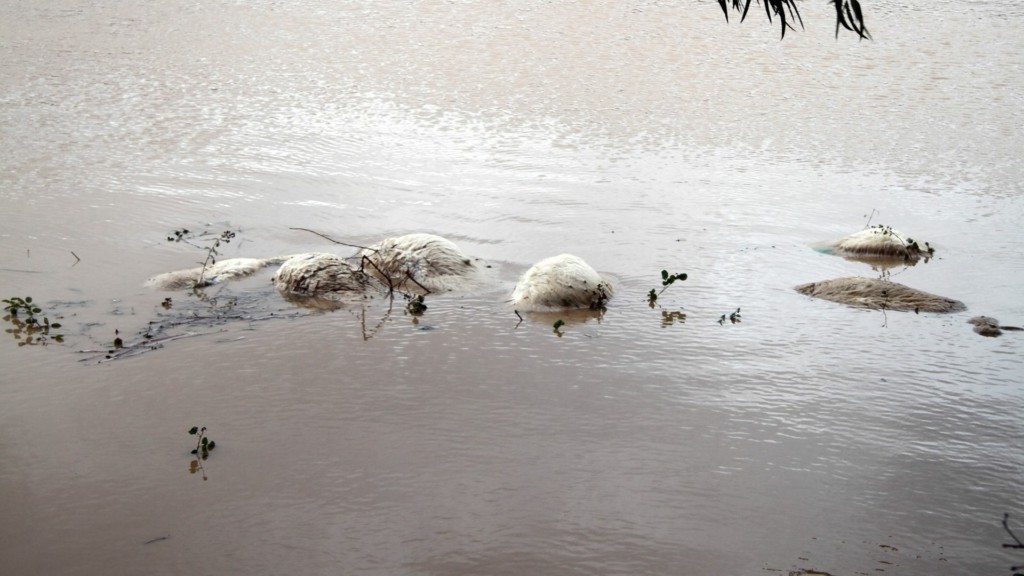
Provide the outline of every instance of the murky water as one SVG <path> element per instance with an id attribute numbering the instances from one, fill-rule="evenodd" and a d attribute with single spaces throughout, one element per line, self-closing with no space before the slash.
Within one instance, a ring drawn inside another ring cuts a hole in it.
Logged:
<path id="1" fill-rule="evenodd" d="M 964 321 L 980 313 L 1021 325 L 1024 114 L 1024 9 L 1013 1 L 867 2 L 874 42 L 832 37 L 831 6 L 804 3 L 805 30 L 780 41 L 761 15 L 727 26 L 715 2 L 110 2 L 0 0 L 0 282 L 3 297 L 30 295 L 64 325 L 65 344 L 20 348 L 9 334 L 0 345 L 0 559 L 9 574 L 771 574 L 814 569 L 836 574 L 1000 574 L 1024 557 L 1003 549 L 1002 513 L 1023 519 L 1022 335 L 979 338 Z M 294 308 L 269 289 L 269 273 L 224 288 L 213 303 L 144 289 L 146 277 L 201 262 L 203 251 L 165 238 L 175 230 L 237 232 L 221 257 L 349 250 L 297 227 L 361 245 L 408 231 L 440 233 L 494 266 L 493 288 L 433 298 L 419 320 L 380 304 L 322 314 Z M 969 312 L 947 316 L 863 311 L 808 299 L 791 290 L 798 283 L 879 271 L 813 251 L 809 245 L 860 230 L 871 220 L 896 226 L 938 247 L 937 259 L 891 272 L 895 281 L 965 301 Z M 518 320 L 505 302 L 516 277 L 534 261 L 560 252 L 576 253 L 617 280 L 618 293 L 603 317 L 571 318 L 559 338 L 548 315 Z M 129 345 L 162 326 L 162 349 L 98 364 L 117 330 Z M 190 473 L 188 427 L 205 424 L 218 445 L 201 472 Z M 650 308 L 644 298 L 664 269 L 690 274 Z M 170 325 L 194 315 L 247 317 Z M 740 307 L 741 323 L 717 322 Z"/>

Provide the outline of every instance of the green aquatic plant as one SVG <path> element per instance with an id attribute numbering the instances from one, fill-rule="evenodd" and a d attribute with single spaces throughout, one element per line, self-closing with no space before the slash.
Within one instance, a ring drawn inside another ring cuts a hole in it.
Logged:
<path id="1" fill-rule="evenodd" d="M 728 318 L 724 313 L 717 322 L 723 326 L 727 318 L 732 324 L 736 324 L 741 322 L 740 308 L 738 307 L 735 311 L 729 314 Z"/>
<path id="2" fill-rule="evenodd" d="M 63 343 L 63 335 L 51 333 L 51 330 L 62 328 L 60 323 L 51 323 L 48 317 L 42 316 L 42 309 L 34 304 L 31 296 L 23 297 L 15 297 L 3 299 L 5 315 L 2 320 L 10 323 L 12 327 L 4 330 L 18 340 L 18 346 L 33 345 L 45 345 L 51 340 L 59 343 Z"/>
<path id="3" fill-rule="evenodd" d="M 216 263 L 216 257 L 220 253 L 216 250 L 224 243 L 228 243 L 237 235 L 231 231 L 224 231 L 208 248 L 206 258 L 203 264 L 203 269 L 196 284 L 197 287 L 204 285 L 204 278 L 208 267 Z"/>
<path id="4" fill-rule="evenodd" d="M 415 296 L 407 295 L 408 302 L 407 303 L 406 308 L 409 313 L 414 316 L 422 315 L 428 308 L 424 301 L 424 295 L 419 295 Z"/>
<path id="5" fill-rule="evenodd" d="M 208 458 L 210 452 L 215 448 L 216 444 L 213 440 L 206 436 L 206 427 L 193 426 L 189 431 L 189 434 L 197 437 L 196 449 L 191 450 L 191 454 L 201 457 L 204 460 Z"/>
<path id="6" fill-rule="evenodd" d="M 662 289 L 656 292 L 656 289 L 651 289 L 647 295 L 649 305 L 652 309 L 655 305 L 659 296 L 670 286 L 677 281 L 686 281 L 689 276 L 685 273 L 670 274 L 667 270 L 661 270 L 661 281 Z"/>
<path id="7" fill-rule="evenodd" d="M 236 237 L 236 233 L 229 230 L 224 231 L 210 243 L 206 246 L 196 244 L 191 241 L 199 237 L 185 228 L 178 230 L 174 230 L 167 238 L 167 242 L 183 242 L 190 245 L 198 247 L 206 251 L 206 256 L 204 260 L 200 274 L 198 278 L 193 285 L 193 290 L 197 291 L 207 285 L 205 275 L 210 267 L 216 264 L 217 258 L 220 254 L 218 250 L 222 244 L 226 244 Z M 208 236 L 207 232 L 199 236 Z"/>
<path id="8" fill-rule="evenodd" d="M 890 226 L 879 224 L 871 228 L 876 230 L 878 234 L 891 237 L 902 244 L 906 252 L 904 255 L 905 259 L 909 259 L 911 253 L 926 253 L 930 256 L 935 254 L 935 249 L 930 246 L 929 242 L 924 242 L 924 247 L 920 246 L 918 242 L 909 237 L 904 237 Z"/>
<path id="9" fill-rule="evenodd" d="M 558 318 L 553 324 L 553 331 L 557 336 L 562 337 L 564 333 L 560 329 L 566 324 L 564 320 Z"/>

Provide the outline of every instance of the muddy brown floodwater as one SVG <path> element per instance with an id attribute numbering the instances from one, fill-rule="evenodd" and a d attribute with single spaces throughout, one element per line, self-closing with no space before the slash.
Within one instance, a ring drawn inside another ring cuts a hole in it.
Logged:
<path id="1" fill-rule="evenodd" d="M 0 561 L 3 574 L 337 574 L 384 575 L 663 574 L 1008 574 L 1024 553 L 1003 548 L 1002 515 L 1024 521 L 1024 335 L 980 338 L 966 320 L 984 314 L 1011 326 L 1022 324 L 1024 9 L 1016 0 L 864 2 L 873 42 L 833 33 L 832 8 L 823 0 L 801 4 L 806 30 L 779 37 L 761 13 L 728 25 L 715 2 L 377 1 L 0 1 L 0 297 L 31 296 L 65 340 L 20 348 L 13 332 L 0 339 Z M 153 274 L 197 265 L 202 249 L 166 238 L 176 230 L 237 233 L 220 257 L 265 257 L 308 251 L 351 252 L 297 226 L 363 245 L 411 231 L 440 234 L 492 266 L 490 282 L 473 291 L 429 296 L 419 319 L 377 301 L 328 312 L 296 307 L 270 289 L 270 271 L 208 292 L 208 300 L 143 287 Z M 562 252 L 577 254 L 616 282 L 616 295 L 602 317 L 565 315 L 560 337 L 551 327 L 563 315 L 515 315 L 507 303 L 515 278 L 534 262 Z M 859 310 L 802 296 L 792 287 L 830 278 L 883 275 L 908 286 L 962 301 L 968 311 L 942 315 Z M 935 258 L 885 272 L 812 249 L 869 223 L 896 227 L 937 248 Z M 100 363 L 116 332 L 131 347 L 149 334 L 175 338 L 146 353 Z M 206 426 L 217 447 L 199 471 L 189 455 L 192 425 Z M 662 270 L 689 274 L 648 307 Z M 739 309 L 740 322 L 718 321 Z"/>

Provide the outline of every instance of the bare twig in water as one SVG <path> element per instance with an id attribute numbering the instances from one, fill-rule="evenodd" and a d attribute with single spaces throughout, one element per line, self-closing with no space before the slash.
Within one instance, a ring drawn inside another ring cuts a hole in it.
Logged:
<path id="1" fill-rule="evenodd" d="M 1003 548 L 1007 548 L 1024 549 L 1024 542 L 1021 541 L 1008 526 L 1009 513 L 1004 513 L 1004 517 L 1002 521 L 1002 525 L 1007 533 L 1011 536 L 1015 543 L 1013 544 L 1003 544 Z"/>
<path id="2" fill-rule="evenodd" d="M 876 209 L 872 208 L 872 210 L 865 225 L 865 229 L 866 229 L 870 227 L 870 223 L 873 218 L 874 215 L 878 212 Z"/>
<path id="3" fill-rule="evenodd" d="M 431 291 L 419 282 L 418 282 L 410 271 L 406 270 L 406 280 L 410 280 L 415 284 L 428 295 L 432 293 Z M 403 282 L 404 285 L 404 279 Z"/>
<path id="4" fill-rule="evenodd" d="M 1014 541 L 1015 543 L 1011 544 L 1003 543 L 1002 548 L 1024 549 L 1024 543 L 1013 532 L 1008 525 L 1009 513 L 1005 513 L 1002 521 L 1002 525 L 1006 531 Z M 1015 572 L 1024 568 L 1024 566 L 1011 566 L 1010 570 Z"/>
<path id="5" fill-rule="evenodd" d="M 70 252 L 76 259 L 75 265 L 74 263 L 73 266 L 77 265 L 81 260 L 74 251 L 70 251 Z"/>
<path id="6" fill-rule="evenodd" d="M 116 349 L 106 350 L 80 350 L 79 353 L 103 355 L 97 362 L 100 363 L 121 359 L 157 349 L 161 347 L 163 343 L 185 338 L 204 335 L 203 333 L 193 332 L 187 332 L 182 334 L 158 337 L 149 339 Z M 79 361 L 89 361 L 97 358 L 100 356 L 92 356 Z"/>
<path id="7" fill-rule="evenodd" d="M 389 296 L 393 297 L 396 286 L 393 281 L 391 275 L 384 271 L 371 259 L 364 254 L 361 258 L 360 272 L 364 272 L 367 263 L 375 269 L 380 276 L 385 280 L 388 286 Z M 398 286 L 403 286 L 406 280 L 410 280 L 428 295 L 432 293 L 431 291 L 415 279 L 410 271 L 406 269 L 406 276 Z"/>
<path id="8" fill-rule="evenodd" d="M 368 263 L 387 281 L 389 296 L 393 296 L 394 286 L 391 277 L 383 271 L 368 257 L 364 255 L 361 260 L 360 272 L 364 272 L 365 264 Z"/>
<path id="9" fill-rule="evenodd" d="M 361 310 L 360 319 L 362 335 L 364 341 L 367 341 L 374 337 L 380 329 L 391 317 L 393 304 L 393 298 L 389 300 L 388 308 L 381 320 L 369 331 L 367 331 L 366 324 L 366 306 L 364 305 Z"/>
<path id="10" fill-rule="evenodd" d="M 98 364 L 134 356 L 161 348 L 164 343 L 185 338 L 228 332 L 227 328 L 208 332 L 187 332 L 169 335 L 155 335 L 147 332 L 140 341 L 128 344 L 122 342 L 121 348 L 79 350 L 78 354 L 92 354 L 93 356 L 81 359 L 81 362 L 96 360 Z M 200 316 L 194 315 L 182 320 L 163 323 L 153 329 L 158 333 L 164 330 L 184 325 L 194 325 L 201 322 L 209 322 L 208 328 L 212 328 L 214 324 L 227 322 L 231 320 L 253 322 L 275 319 L 293 318 L 301 314 L 300 313 L 283 314 L 271 313 L 267 315 L 255 317 L 239 314 L 219 316 Z"/>
<path id="11" fill-rule="evenodd" d="M 363 246 L 351 244 L 339 241 L 336 240 L 324 234 L 310 229 L 298 227 L 292 227 L 288 229 L 297 230 L 309 232 L 317 235 L 333 243 L 350 247 L 372 251 L 377 252 L 375 249 Z"/>

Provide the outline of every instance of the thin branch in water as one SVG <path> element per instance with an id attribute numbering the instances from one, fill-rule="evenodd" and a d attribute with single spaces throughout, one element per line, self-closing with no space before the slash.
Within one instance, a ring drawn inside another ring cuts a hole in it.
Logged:
<path id="1" fill-rule="evenodd" d="M 1009 513 L 1004 513 L 1002 524 L 1005 530 L 1010 536 L 1014 540 L 1015 544 L 1002 544 L 1003 548 L 1024 549 L 1024 543 L 1013 532 L 1008 525 Z M 1021 567 L 1014 567 L 1013 571 Z"/>
<path id="2" fill-rule="evenodd" d="M 883 291 L 884 298 L 883 302 L 881 306 L 881 310 L 883 314 L 883 328 L 887 328 L 887 313 L 886 313 L 888 298 L 888 291 Z"/>
<path id="3" fill-rule="evenodd" d="M 426 293 L 428 295 L 432 293 L 429 289 L 416 280 L 411 271 L 406 270 L 406 280 L 410 280 Z M 404 285 L 404 280 L 403 283 Z"/>
<path id="4" fill-rule="evenodd" d="M 70 251 L 71 254 L 76 258 L 76 262 L 71 266 L 73 266 L 77 265 L 81 260 L 74 251 Z"/>
<path id="5" fill-rule="evenodd" d="M 867 224 L 866 222 L 865 229 L 870 228 L 870 223 L 873 218 L 873 217 L 878 211 L 874 208 L 872 208 L 872 210 L 868 217 Z"/>
<path id="6" fill-rule="evenodd" d="M 384 278 L 388 286 L 389 292 L 389 296 L 393 297 L 394 287 L 391 277 L 378 267 L 376 263 L 372 261 L 369 257 L 363 255 L 361 260 L 360 273 L 365 271 L 364 265 L 368 263 Z"/>
<path id="7" fill-rule="evenodd" d="M 372 251 L 373 252 L 378 252 L 378 250 L 368 247 L 346 243 L 344 242 L 338 241 L 324 234 L 310 229 L 298 227 L 292 227 L 288 229 L 309 232 L 319 236 L 333 243 L 354 248 Z"/>
<path id="8" fill-rule="evenodd" d="M 104 356 L 97 361 L 101 363 L 133 356 L 159 348 L 164 343 L 180 339 L 205 335 L 194 331 L 181 334 L 154 338 L 146 341 L 140 342 L 114 350 L 82 350 L 78 353 L 90 353 L 99 354 Z M 79 361 L 89 361 L 98 357 L 92 356 Z"/>
<path id="9" fill-rule="evenodd" d="M 365 304 L 362 306 L 360 318 L 362 336 L 365 342 L 374 337 L 376 334 L 390 318 L 393 310 L 393 298 L 390 298 L 388 308 L 384 315 L 374 328 L 368 332 L 366 328 L 366 308 Z"/>

